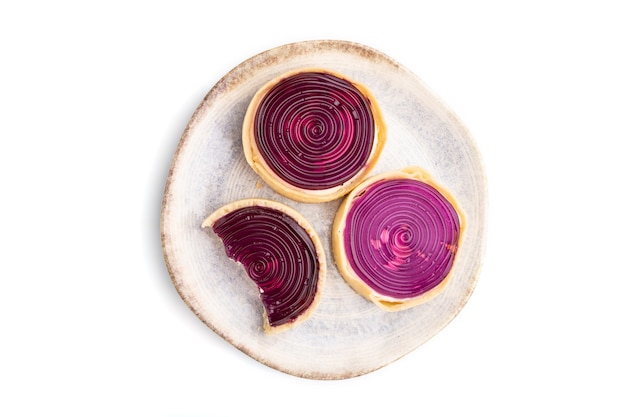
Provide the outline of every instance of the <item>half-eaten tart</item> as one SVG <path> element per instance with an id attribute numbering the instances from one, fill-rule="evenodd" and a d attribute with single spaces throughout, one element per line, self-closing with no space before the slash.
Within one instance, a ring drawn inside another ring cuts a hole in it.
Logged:
<path id="1" fill-rule="evenodd" d="M 218 209 L 206 218 L 202 224 L 203 228 L 210 227 L 222 241 L 227 256 L 244 266 L 249 278 L 256 284 L 263 307 L 263 328 L 266 333 L 274 333 L 285 330 L 307 319 L 318 304 L 326 276 L 326 262 L 324 250 L 317 233 L 304 217 L 295 210 L 283 204 L 274 201 L 262 199 L 243 199 L 228 204 Z"/>
<path id="2" fill-rule="evenodd" d="M 330 201 L 345 195 L 366 177 L 377 162 L 386 140 L 386 128 L 379 105 L 368 88 L 334 71 L 316 68 L 306 68 L 287 72 L 269 81 L 258 90 L 251 100 L 244 118 L 242 134 L 244 153 L 248 163 L 261 178 L 275 191 L 291 199 L 309 203 Z"/>
<path id="3" fill-rule="evenodd" d="M 405 309 L 427 301 L 441 292 L 450 279 L 458 249 L 463 237 L 466 222 L 464 214 L 450 192 L 440 185 L 424 170 L 418 167 L 408 167 L 402 170 L 376 175 L 361 183 L 347 195 L 338 210 L 333 224 L 332 241 L 334 258 L 340 273 L 355 291 L 385 310 L 394 311 Z"/>

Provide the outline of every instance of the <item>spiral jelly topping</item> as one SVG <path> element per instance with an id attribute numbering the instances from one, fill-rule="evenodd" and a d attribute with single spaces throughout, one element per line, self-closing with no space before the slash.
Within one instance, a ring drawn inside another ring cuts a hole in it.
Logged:
<path id="1" fill-rule="evenodd" d="M 343 185 L 366 166 L 374 145 L 376 126 L 370 100 L 352 83 L 334 74 L 312 71 L 293 74 L 281 80 L 269 90 L 258 106 L 254 122 L 254 135 L 259 152 L 267 165 L 279 178 L 295 187 L 310 190 L 322 190 Z"/>
<path id="2" fill-rule="evenodd" d="M 214 232 L 221 238 L 228 256 L 244 266 L 250 279 L 256 283 L 270 326 L 280 326 L 294 321 L 312 306 L 317 293 L 320 264 L 315 245 L 307 231 L 289 215 L 272 207 L 246 206 L 232 211 L 216 220 L 212 227 Z"/>
<path id="3" fill-rule="evenodd" d="M 397 178 L 376 181 L 354 198 L 345 218 L 343 240 L 347 261 L 360 280 L 378 294 L 394 299 L 407 299 L 417 297 L 437 287 L 450 273 L 458 246 L 461 228 L 459 216 L 454 206 L 432 185 L 411 178 Z"/>

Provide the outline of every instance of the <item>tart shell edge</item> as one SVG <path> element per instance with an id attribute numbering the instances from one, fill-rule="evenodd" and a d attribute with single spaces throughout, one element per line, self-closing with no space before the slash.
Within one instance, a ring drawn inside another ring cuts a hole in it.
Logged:
<path id="1" fill-rule="evenodd" d="M 392 179 L 414 179 L 425 183 L 433 187 L 448 200 L 458 214 L 460 226 L 459 232 L 458 247 L 462 246 L 466 224 L 466 216 L 453 195 L 433 178 L 425 169 L 415 166 L 411 166 L 398 170 L 379 174 L 369 178 L 358 185 L 345 197 L 338 209 L 332 226 L 331 239 L 334 261 L 340 273 L 344 279 L 357 293 L 386 311 L 397 311 L 404 310 L 431 300 L 442 292 L 452 276 L 457 262 L 455 260 L 452 267 L 444 279 L 434 288 L 418 296 L 409 298 L 394 298 L 379 293 L 362 281 L 352 267 L 345 254 L 344 233 L 346 217 L 354 199 L 362 193 L 371 185 L 381 180 Z"/>
<path id="2" fill-rule="evenodd" d="M 201 229 L 211 228 L 221 218 L 228 214 L 241 208 L 256 206 L 277 210 L 285 214 L 295 221 L 299 226 L 303 228 L 311 240 L 315 249 L 319 267 L 316 292 L 310 305 L 303 313 L 293 320 L 287 323 L 276 326 L 270 325 L 265 305 L 263 307 L 263 329 L 265 334 L 276 334 L 289 329 L 307 320 L 313 313 L 320 301 L 322 292 L 325 285 L 327 266 L 325 251 L 322 243 L 317 233 L 311 224 L 296 210 L 284 204 L 272 200 L 260 198 L 247 198 L 231 202 L 217 209 L 204 219 L 201 225 Z"/>
<path id="3" fill-rule="evenodd" d="M 336 71 L 318 67 L 304 67 L 283 73 L 267 82 L 256 91 L 248 106 L 244 117 L 242 129 L 242 140 L 244 155 L 249 165 L 263 180 L 268 186 L 278 193 L 286 197 L 299 202 L 312 203 L 328 202 L 344 196 L 365 179 L 377 163 L 387 139 L 387 128 L 380 105 L 368 87 Z M 293 186 L 273 173 L 261 155 L 254 139 L 254 123 L 258 106 L 269 91 L 282 80 L 294 75 L 306 72 L 319 72 L 329 74 L 347 81 L 359 90 L 368 101 L 374 121 L 375 126 L 373 146 L 365 166 L 342 185 L 323 190 L 308 190 Z"/>

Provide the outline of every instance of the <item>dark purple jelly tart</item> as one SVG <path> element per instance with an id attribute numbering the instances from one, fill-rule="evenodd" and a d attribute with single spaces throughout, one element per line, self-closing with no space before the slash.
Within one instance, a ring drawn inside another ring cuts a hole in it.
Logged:
<path id="1" fill-rule="evenodd" d="M 432 179 L 426 171 L 416 167 L 410 167 L 402 170 L 375 176 L 358 185 L 343 201 L 337 212 L 333 226 L 332 239 L 334 258 L 340 272 L 346 281 L 355 291 L 384 309 L 391 311 L 401 310 L 428 301 L 441 292 L 450 279 L 458 250 L 465 229 L 465 217 L 452 195 Z"/>
<path id="2" fill-rule="evenodd" d="M 323 69 L 308 68 L 288 72 L 268 82 L 257 91 L 249 104 L 243 123 L 242 137 L 245 157 L 250 165 L 270 187 L 279 193 L 294 200 L 306 202 L 325 202 L 341 197 L 347 193 L 366 177 L 376 163 L 386 141 L 386 127 L 378 104 L 371 93 L 366 87 L 335 72 Z"/>
<path id="3" fill-rule="evenodd" d="M 264 329 L 268 334 L 284 330 L 307 319 L 319 301 L 326 274 L 326 263 L 324 250 L 319 238 L 313 228 L 298 212 L 280 203 L 262 199 L 244 199 L 226 205 L 213 212 L 202 224 L 203 228 L 210 227 L 222 241 L 228 257 L 243 265 L 249 278 L 256 284 L 264 310 Z"/>

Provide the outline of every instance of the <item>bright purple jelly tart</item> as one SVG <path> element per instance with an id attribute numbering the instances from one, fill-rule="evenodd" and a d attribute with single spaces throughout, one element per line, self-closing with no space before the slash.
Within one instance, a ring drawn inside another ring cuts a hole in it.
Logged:
<path id="1" fill-rule="evenodd" d="M 306 68 L 285 73 L 267 83 L 258 90 L 249 104 L 243 123 L 242 138 L 245 157 L 250 165 L 271 188 L 290 199 L 305 202 L 323 202 L 336 199 L 346 194 L 367 176 L 376 163 L 386 141 L 386 128 L 378 103 L 366 87 L 338 73 L 324 69 Z"/>
<path id="2" fill-rule="evenodd" d="M 264 310 L 264 330 L 268 333 L 273 333 L 287 329 L 307 319 L 315 308 L 319 301 L 326 274 L 326 263 L 324 250 L 319 238 L 310 224 L 297 212 L 288 206 L 272 201 L 261 199 L 244 199 L 226 205 L 213 212 L 202 224 L 203 228 L 210 227 L 221 239 L 228 257 L 243 265 L 249 278 L 256 284 Z"/>
<path id="3" fill-rule="evenodd" d="M 402 170 L 375 176 L 361 183 L 348 194 L 338 209 L 333 226 L 332 239 L 334 259 L 341 274 L 353 289 L 385 310 L 397 311 L 428 301 L 441 292 L 450 279 L 458 249 L 463 237 L 465 225 L 465 218 L 453 196 L 440 185 L 425 171 L 416 167 L 409 167 Z"/>

